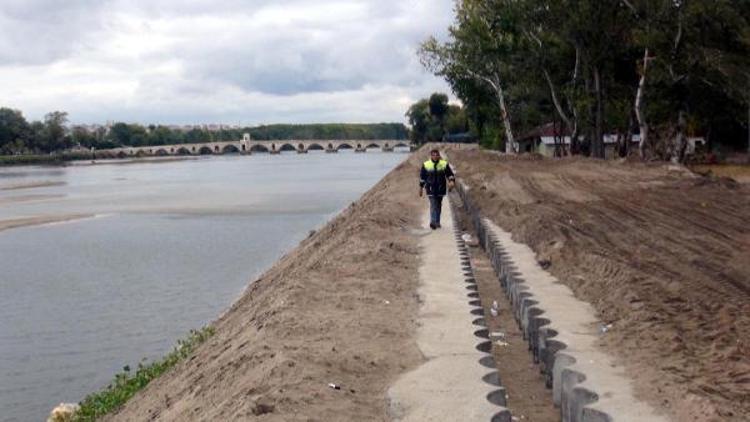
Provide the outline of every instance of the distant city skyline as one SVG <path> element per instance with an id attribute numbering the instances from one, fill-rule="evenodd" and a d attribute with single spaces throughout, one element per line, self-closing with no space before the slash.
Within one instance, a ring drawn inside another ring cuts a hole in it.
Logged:
<path id="1" fill-rule="evenodd" d="M 29 121 L 40 119 L 49 111 L 68 111 L 71 124 L 103 124 L 109 121 L 149 124 L 235 124 L 243 126 L 278 123 L 375 122 L 403 122 L 406 109 L 413 102 L 436 91 L 449 93 L 449 86 L 423 69 L 415 53 L 418 43 L 431 35 L 444 35 L 452 20 L 453 0 L 363 0 L 343 1 L 265 0 L 245 1 L 145 2 L 74 0 L 62 3 L 50 0 L 5 0 L 0 7 L 0 106 L 21 110 Z"/>

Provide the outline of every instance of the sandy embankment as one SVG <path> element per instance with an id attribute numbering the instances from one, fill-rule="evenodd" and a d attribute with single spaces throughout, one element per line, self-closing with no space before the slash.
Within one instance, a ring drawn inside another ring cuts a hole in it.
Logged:
<path id="1" fill-rule="evenodd" d="M 726 179 L 704 178 L 663 165 L 630 164 L 583 159 L 546 160 L 535 157 L 506 157 L 485 152 L 454 152 L 450 155 L 485 215 L 513 235 L 514 240 L 529 245 L 553 275 L 572 289 L 577 297 L 594 305 L 603 321 L 614 325 L 601 339 L 601 345 L 624 363 L 640 397 L 671 413 L 675 421 L 750 421 L 750 219 L 750 187 Z"/>
<path id="2" fill-rule="evenodd" d="M 28 217 L 4 220 L 0 220 L 0 231 L 2 231 L 22 227 L 56 223 L 64 222 L 94 217 L 94 214 L 66 214 L 68 215 L 48 216 L 40 216 Z"/>
<path id="3" fill-rule="evenodd" d="M 422 358 L 414 339 L 417 310 L 418 260 L 418 240 L 414 230 L 419 224 L 421 205 L 417 196 L 416 181 L 421 155 L 417 154 L 389 174 L 383 180 L 329 224 L 303 242 L 248 288 L 242 297 L 215 323 L 216 334 L 190 358 L 151 384 L 108 420 L 218 420 L 318 421 L 387 420 L 386 390 L 398 375 L 421 363 Z M 341 390 L 329 388 L 328 383 L 340 384 Z"/>
<path id="4" fill-rule="evenodd" d="M 14 185 L 0 186 L 0 191 L 6 191 L 28 189 L 46 187 L 62 186 L 66 184 L 66 182 L 58 181 L 42 181 L 40 182 L 35 182 L 15 184 Z"/>

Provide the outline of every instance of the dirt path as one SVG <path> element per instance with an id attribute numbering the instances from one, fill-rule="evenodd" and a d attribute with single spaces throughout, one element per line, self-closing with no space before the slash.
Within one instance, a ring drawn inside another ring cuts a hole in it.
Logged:
<path id="1" fill-rule="evenodd" d="M 399 375 L 421 364 L 423 359 L 415 342 L 418 274 L 418 237 L 414 231 L 419 227 L 423 203 L 416 196 L 416 179 L 421 157 L 414 157 L 398 167 L 374 188 L 323 229 L 306 240 L 248 288 L 244 295 L 215 324 L 216 334 L 190 358 L 150 385 L 109 420 L 220 421 L 249 420 L 278 421 L 316 421 L 389 420 L 385 391 Z M 330 388 L 329 383 L 340 385 L 340 390 Z"/>
<path id="2" fill-rule="evenodd" d="M 594 305 L 601 319 L 614 325 L 602 339 L 602 346 L 618 357 L 636 380 L 636 394 L 669 413 L 678 421 L 750 421 L 750 230 L 750 187 L 728 179 L 699 177 L 679 168 L 662 165 L 631 164 L 580 159 L 544 160 L 537 157 L 507 157 L 480 151 L 451 151 L 451 159 L 481 207 L 482 213 L 513 235 L 514 240 L 531 246 L 540 262 L 556 277 L 572 288 L 577 297 Z"/>

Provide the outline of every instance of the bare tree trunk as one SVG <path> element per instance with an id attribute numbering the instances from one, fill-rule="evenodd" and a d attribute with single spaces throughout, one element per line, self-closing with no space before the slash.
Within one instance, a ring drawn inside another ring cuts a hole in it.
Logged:
<path id="1" fill-rule="evenodd" d="M 506 134 L 506 153 L 513 153 L 516 149 L 515 139 L 513 135 L 510 116 L 506 104 L 504 92 L 499 75 L 495 75 L 491 77 L 479 74 L 469 69 L 465 69 L 465 72 L 472 77 L 484 82 L 491 86 L 494 90 L 496 94 L 501 113 L 501 119 L 502 119 Z"/>
<path id="2" fill-rule="evenodd" d="M 579 124 L 578 126 L 579 118 L 578 113 L 576 108 L 571 108 L 574 116 L 574 125 L 571 130 L 571 134 L 569 151 L 570 155 L 576 155 L 580 153 L 579 135 L 580 133 Z"/>
<path id="3" fill-rule="evenodd" d="M 577 126 L 575 126 L 571 132 L 571 136 L 569 150 L 570 155 L 576 155 L 580 153 L 579 136 L 579 131 Z"/>
<path id="4" fill-rule="evenodd" d="M 681 109 L 678 114 L 677 131 L 673 146 L 674 150 L 672 156 L 672 163 L 680 163 L 684 162 L 685 154 L 687 143 L 685 132 L 687 124 L 686 118 L 684 110 Z"/>
<path id="5" fill-rule="evenodd" d="M 574 99 L 568 96 L 567 99 L 572 117 L 572 126 L 569 127 L 571 134 L 568 152 L 571 155 L 576 155 L 580 153 L 580 146 L 579 141 L 580 127 L 579 129 L 580 116 L 577 108 Z M 570 87 L 576 88 L 579 82 L 581 62 L 580 44 L 576 43 L 576 49 L 575 47 L 576 54 L 575 63 L 570 83 Z"/>
<path id="6" fill-rule="evenodd" d="M 630 155 L 633 136 L 634 132 L 635 122 L 634 115 L 635 113 L 631 111 L 629 114 L 628 123 L 627 129 L 625 137 L 625 147 L 623 152 L 622 157 L 626 157 Z"/>
<path id="7" fill-rule="evenodd" d="M 551 98 L 559 116 L 567 127 L 572 128 L 572 123 L 570 119 L 564 111 L 560 102 L 557 95 L 556 90 L 553 83 L 548 71 L 544 68 L 543 73 L 548 84 L 550 91 Z"/>
<path id="8" fill-rule="evenodd" d="M 640 130 L 639 151 L 640 158 L 645 158 L 645 149 L 648 141 L 649 131 L 649 126 L 646 121 L 643 109 L 643 101 L 647 73 L 647 69 L 649 57 L 649 49 L 645 48 L 642 70 L 635 101 L 635 111 Z"/>
<path id="9" fill-rule="evenodd" d="M 601 82 L 599 67 L 594 67 L 594 81 L 596 97 L 595 126 L 595 139 L 592 140 L 592 148 L 594 157 L 601 158 L 605 158 L 605 154 L 603 142 L 603 104 Z"/>
<path id="10" fill-rule="evenodd" d="M 749 155 L 750 153 L 750 101 L 748 101 L 748 144 L 747 151 Z"/>
<path id="11" fill-rule="evenodd" d="M 508 112 L 502 87 L 498 83 L 495 87 L 497 97 L 501 112 L 501 116 L 505 130 L 506 136 L 506 145 L 505 152 L 510 154 L 516 152 L 517 152 L 515 140 L 512 130 L 510 117 Z"/>

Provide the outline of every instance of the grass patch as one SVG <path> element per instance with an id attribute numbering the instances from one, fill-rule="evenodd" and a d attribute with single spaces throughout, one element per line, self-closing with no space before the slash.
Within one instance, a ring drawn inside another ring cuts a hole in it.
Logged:
<path id="1" fill-rule="evenodd" d="M 133 372 L 129 366 L 125 366 L 122 372 L 116 375 L 114 381 L 102 391 L 88 395 L 80 403 L 80 410 L 76 412 L 73 421 L 78 422 L 94 421 L 124 405 L 135 393 L 144 388 L 151 381 L 164 373 L 191 354 L 197 346 L 203 343 L 214 334 L 214 327 L 207 326 L 199 330 L 191 330 L 187 338 L 180 340 L 173 350 L 162 359 L 146 365 L 139 363 L 137 369 Z"/>

